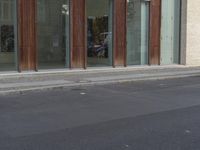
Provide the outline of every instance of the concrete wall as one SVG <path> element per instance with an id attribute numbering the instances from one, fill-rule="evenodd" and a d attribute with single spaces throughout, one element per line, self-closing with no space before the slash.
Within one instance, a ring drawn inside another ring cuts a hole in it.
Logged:
<path id="1" fill-rule="evenodd" d="M 187 65 L 191 65 L 200 66 L 200 8 L 199 10 L 200 4 L 200 0 L 187 0 L 187 15 L 186 13 L 187 18 L 186 35 L 186 57 L 185 64 Z"/>

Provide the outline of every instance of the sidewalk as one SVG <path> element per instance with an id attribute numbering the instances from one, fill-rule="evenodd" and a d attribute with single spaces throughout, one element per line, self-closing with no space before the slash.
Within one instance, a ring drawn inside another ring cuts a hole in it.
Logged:
<path id="1" fill-rule="evenodd" d="M 146 80 L 154 80 L 170 78 L 178 78 L 194 76 L 200 76 L 200 67 L 190 67 L 174 65 L 175 66 L 152 66 L 136 67 L 118 68 L 112 69 L 114 68 L 102 68 L 94 69 L 96 68 L 85 70 L 66 70 L 68 71 L 60 70 L 45 71 L 37 72 L 16 73 L 4 74 L 0 74 L 0 94 L 19 93 L 28 91 L 39 90 L 44 90 L 69 87 L 78 86 L 95 85 L 112 83 L 123 82 L 137 81 Z"/>

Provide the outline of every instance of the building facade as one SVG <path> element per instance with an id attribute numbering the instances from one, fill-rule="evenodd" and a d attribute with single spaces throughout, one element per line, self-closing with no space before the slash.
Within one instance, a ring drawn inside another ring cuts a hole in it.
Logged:
<path id="1" fill-rule="evenodd" d="M 170 65 L 174 64 L 191 65 L 200 65 L 200 42 L 198 42 L 200 36 L 200 32 L 199 28 L 200 18 L 198 6 L 200 2 L 197 0 L 101 0 L 0 0 L 0 72 L 7 71 L 16 71 L 21 72 L 29 70 L 34 71 L 45 69 L 67 69 L 111 66 L 112 67 L 121 67 L 145 65 Z"/>

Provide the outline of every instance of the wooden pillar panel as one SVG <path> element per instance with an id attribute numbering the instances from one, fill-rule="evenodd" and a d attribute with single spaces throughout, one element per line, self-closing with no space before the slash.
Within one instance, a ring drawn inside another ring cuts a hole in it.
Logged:
<path id="1" fill-rule="evenodd" d="M 71 68 L 85 68 L 86 66 L 86 25 L 85 6 L 85 0 L 72 0 L 71 3 Z"/>
<path id="2" fill-rule="evenodd" d="M 126 66 L 126 25 L 127 7 L 127 1 L 125 0 L 114 0 L 114 16 L 113 14 L 114 20 L 114 24 L 113 22 L 114 28 L 113 32 L 114 31 L 113 35 L 114 41 L 113 45 L 114 55 L 114 66 Z"/>
<path id="3" fill-rule="evenodd" d="M 160 63 L 160 36 L 161 20 L 161 0 L 151 0 L 150 5 L 150 33 L 149 50 L 149 61 L 150 65 L 159 65 Z"/>
<path id="4" fill-rule="evenodd" d="M 19 58 L 19 66 L 20 70 L 36 70 L 36 27 L 35 23 L 36 15 L 36 0 L 18 0 L 18 19 L 19 37 Z"/>

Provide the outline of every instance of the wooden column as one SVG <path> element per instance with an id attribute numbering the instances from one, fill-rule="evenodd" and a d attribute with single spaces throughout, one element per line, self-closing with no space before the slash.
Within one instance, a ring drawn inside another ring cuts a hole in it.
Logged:
<path id="1" fill-rule="evenodd" d="M 25 70 L 36 70 L 36 27 L 35 23 L 36 17 L 36 0 L 18 0 L 18 22 L 19 38 L 18 36 L 19 42 L 19 69 L 20 71 Z"/>
<path id="2" fill-rule="evenodd" d="M 114 16 L 113 14 L 114 19 L 113 28 L 114 28 L 113 33 L 114 31 L 113 36 L 114 40 L 113 47 L 113 54 L 114 58 L 113 62 L 114 62 L 113 66 L 126 66 L 126 26 L 127 8 L 127 0 L 114 0 Z"/>
<path id="3" fill-rule="evenodd" d="M 149 64 L 152 65 L 159 65 L 160 63 L 160 38 L 161 20 L 161 0 L 151 0 L 150 5 L 150 32 L 149 49 Z"/>
<path id="4" fill-rule="evenodd" d="M 71 39 L 71 60 L 70 67 L 73 68 L 86 68 L 86 29 L 85 3 L 85 0 L 71 0 Z"/>

